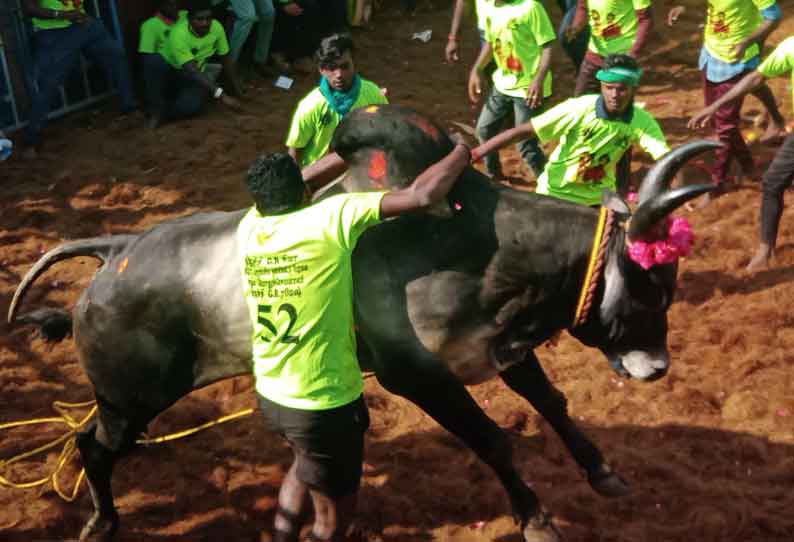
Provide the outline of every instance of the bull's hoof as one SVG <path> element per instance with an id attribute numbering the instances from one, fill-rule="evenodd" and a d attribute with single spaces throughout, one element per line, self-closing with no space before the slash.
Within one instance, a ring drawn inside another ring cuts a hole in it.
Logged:
<path id="1" fill-rule="evenodd" d="M 631 487 L 622 477 L 613 471 L 609 465 L 605 463 L 596 471 L 588 475 L 588 480 L 593 490 L 601 496 L 611 498 L 627 496 L 631 493 Z"/>
<path id="2" fill-rule="evenodd" d="M 96 511 L 86 523 L 81 532 L 79 539 L 80 542 L 110 542 L 113 538 L 119 526 L 119 520 L 117 515 L 110 517 L 103 517 Z"/>
<path id="3" fill-rule="evenodd" d="M 525 542 L 562 542 L 562 535 L 551 520 L 551 515 L 541 509 L 536 515 L 525 522 L 522 527 L 522 535 Z"/>

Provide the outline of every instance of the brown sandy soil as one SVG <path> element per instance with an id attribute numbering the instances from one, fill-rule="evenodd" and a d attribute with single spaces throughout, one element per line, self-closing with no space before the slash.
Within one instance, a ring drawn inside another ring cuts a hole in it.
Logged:
<path id="1" fill-rule="evenodd" d="M 485 410 L 511 433 L 517 463 L 570 541 L 791 541 L 794 534 L 794 352 L 794 230 L 789 216 L 784 217 L 776 266 L 748 277 L 741 272 L 756 244 L 759 186 L 746 184 L 690 217 L 699 238 L 694 253 L 681 264 L 679 290 L 670 314 L 670 346 L 674 359 L 669 376 L 651 385 L 618 381 L 601 355 L 565 336 L 557 347 L 538 349 L 550 377 L 569 398 L 571 413 L 635 488 L 631 497 L 604 501 L 592 492 L 555 435 L 527 404 L 495 380 L 470 389 Z M 0 166 L 0 308 L 4 313 L 17 282 L 42 253 L 66 239 L 140 230 L 169 218 L 203 210 L 240 208 L 248 203 L 240 179 L 255 153 L 280 148 L 294 104 L 317 80 L 311 76 L 286 93 L 257 80 L 248 90 L 244 115 L 215 110 L 203 118 L 164 127 L 153 133 L 138 129 L 140 119 L 117 119 L 110 109 L 83 113 L 54 124 L 48 134 L 48 154 L 36 163 L 16 158 Z M 181 441 L 140 449 L 117 465 L 114 486 L 122 522 L 119 541 L 255 541 L 270 529 L 276 492 L 291 455 L 278 438 L 264 429 L 260 416 L 251 416 Z M 362 530 L 370 541 L 519 541 L 505 494 L 490 471 L 416 407 L 383 391 L 371 378 L 366 387 L 372 418 L 360 509 Z M 413 106 L 441 120 L 472 123 L 476 112 L 465 101 L 466 65 L 449 66 L 441 62 L 450 9 L 447 1 L 407 18 L 391 8 L 378 12 L 370 30 L 356 30 L 358 66 L 366 76 L 389 88 L 393 101 Z M 51 415 L 51 402 L 89 400 L 93 394 L 69 340 L 50 349 L 27 329 L 5 329 L 0 336 L 0 422 Z M 672 32 L 662 25 L 660 12 L 641 95 L 675 144 L 691 138 L 684 122 L 701 102 L 697 57 L 704 2 L 686 1 L 693 6 Z M 76 537 L 92 506 L 84 489 L 75 503 L 65 503 L 47 486 L 31 491 L 0 489 L 0 540 L 26 542 Z M 186 397 L 151 424 L 153 436 L 179 430 L 255 404 L 249 378 L 220 383 Z M 48 305 L 72 306 L 96 269 L 93 260 L 70 260 L 42 277 L 26 299 L 26 308 Z M 62 426 L 18 428 L 0 435 L 0 458 L 14 455 L 61 434 Z M 58 454 L 51 454 L 3 473 L 16 479 L 32 479 L 52 470 Z M 573 84 L 569 64 L 557 48 L 555 62 L 556 99 L 567 97 Z M 786 115 L 792 113 L 786 78 L 771 83 Z M 508 175 L 527 176 L 514 150 L 504 153 Z M 408 40 L 412 33 L 430 27 L 435 35 L 428 45 Z M 465 35 L 462 58 L 474 58 L 474 30 Z M 775 45 L 794 28 L 791 18 L 769 40 Z M 765 166 L 774 150 L 755 145 L 756 156 Z M 689 167 L 687 179 L 705 178 L 701 169 Z M 748 98 L 746 112 L 757 111 L 758 102 Z M 64 473 L 65 486 L 75 473 L 74 465 Z M 648 161 L 635 164 L 640 173 Z"/>

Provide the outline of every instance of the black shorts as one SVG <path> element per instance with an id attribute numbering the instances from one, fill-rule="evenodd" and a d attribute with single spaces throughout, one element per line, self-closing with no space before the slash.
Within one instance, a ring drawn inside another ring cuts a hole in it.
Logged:
<path id="1" fill-rule="evenodd" d="M 367 408 L 362 396 L 353 402 L 338 408 L 317 411 L 296 409 L 283 406 L 258 395 L 260 407 L 271 427 L 284 436 L 294 450 L 298 480 L 334 499 L 352 494 L 358 491 L 362 470 L 364 436 L 370 422 Z"/>

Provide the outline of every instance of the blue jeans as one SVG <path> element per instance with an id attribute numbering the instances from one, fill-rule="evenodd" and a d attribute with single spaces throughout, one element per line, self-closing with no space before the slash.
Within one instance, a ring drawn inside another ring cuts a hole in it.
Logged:
<path id="1" fill-rule="evenodd" d="M 145 54 L 143 58 L 143 67 L 146 84 L 146 94 L 149 113 L 164 120 L 174 120 L 193 116 L 201 112 L 209 99 L 209 91 L 181 70 L 174 69 L 160 54 Z"/>
<path id="2" fill-rule="evenodd" d="M 29 125 L 26 136 L 27 144 L 35 146 L 41 143 L 41 133 L 46 124 L 51 102 L 58 87 L 62 85 L 70 71 L 78 65 L 80 52 L 99 65 L 107 73 L 108 79 L 116 83 L 121 99 L 123 111 L 133 110 L 137 107 L 126 56 L 119 43 L 110 36 L 102 22 L 92 18 L 89 23 L 72 25 L 62 29 L 40 30 L 34 33 L 35 63 L 38 91 L 32 96 Z"/>
<path id="3" fill-rule="evenodd" d="M 530 108 L 522 98 L 507 96 L 492 88 L 488 98 L 479 116 L 476 128 L 476 134 L 480 144 L 493 137 L 502 131 L 504 121 L 513 113 L 516 126 L 525 123 L 532 117 L 540 113 L 542 108 Z M 542 173 L 547 160 L 536 137 L 518 142 L 517 148 L 522 157 L 537 177 Z M 498 153 L 487 154 L 484 159 L 486 170 L 489 175 L 501 175 L 501 166 Z"/>
<path id="4" fill-rule="evenodd" d="M 254 59 L 255 63 L 264 64 L 268 58 L 273 34 L 275 19 L 275 9 L 272 0 L 230 0 L 230 5 L 235 17 L 235 21 L 230 40 L 230 53 L 235 62 L 238 60 L 243 47 L 248 38 L 254 24 L 257 24 L 257 32 Z"/>

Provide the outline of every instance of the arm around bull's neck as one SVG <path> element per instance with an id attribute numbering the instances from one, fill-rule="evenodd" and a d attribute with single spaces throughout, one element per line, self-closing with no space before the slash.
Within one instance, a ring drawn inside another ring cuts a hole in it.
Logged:
<path id="1" fill-rule="evenodd" d="M 381 218 L 387 218 L 427 208 L 444 199 L 470 161 L 471 153 L 467 146 L 458 143 L 446 157 L 432 165 L 422 172 L 411 185 L 403 189 L 385 194 L 381 204 Z"/>
<path id="2" fill-rule="evenodd" d="M 531 138 L 535 135 L 535 130 L 530 121 L 502 132 L 473 149 L 471 153 L 473 162 L 477 161 L 486 155 L 523 140 Z"/>

